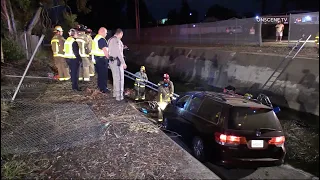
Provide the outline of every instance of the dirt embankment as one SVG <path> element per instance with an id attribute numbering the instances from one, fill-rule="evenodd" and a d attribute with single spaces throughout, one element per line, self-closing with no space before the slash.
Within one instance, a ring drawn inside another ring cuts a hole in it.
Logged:
<path id="1" fill-rule="evenodd" d="M 73 114 L 66 109 L 63 110 L 64 120 L 59 122 L 58 117 L 62 113 L 57 111 L 58 108 L 44 113 L 41 108 L 41 104 L 53 104 L 63 107 L 67 105 L 74 107 L 81 104 L 87 105 L 97 118 L 103 133 L 94 141 L 67 148 L 56 148 L 49 151 L 31 151 L 17 154 L 11 153 L 1 154 L 2 161 L 1 172 L 2 178 L 81 178 L 105 179 L 107 178 L 118 179 L 178 179 L 193 178 L 198 179 L 219 178 L 201 164 L 193 159 L 187 153 L 172 142 L 161 132 L 157 126 L 151 124 L 141 115 L 137 111 L 134 107 L 127 102 L 118 103 L 110 94 L 103 94 L 96 90 L 96 80 L 95 79 L 89 83 L 80 85 L 85 89 L 83 92 L 75 92 L 71 91 L 71 82 L 58 83 L 60 82 L 50 83 L 46 82 L 47 86 L 41 93 L 39 90 L 39 96 L 32 100 L 24 101 L 28 94 L 20 98 L 17 98 L 17 102 L 25 104 L 16 107 L 13 103 L 11 108 L 3 109 L 8 113 L 0 119 L 8 124 L 2 131 L 2 136 L 14 133 L 19 126 L 21 134 L 26 132 L 28 128 L 21 128 L 23 124 L 44 121 L 43 117 L 51 113 L 56 116 L 55 120 L 54 128 L 51 128 L 51 133 L 59 134 L 59 131 L 67 132 L 72 134 L 73 131 L 79 133 L 80 129 L 77 124 L 65 126 L 62 124 L 75 119 L 66 118 L 69 116 L 75 118 L 75 114 Z M 31 114 L 21 114 L 21 118 L 15 119 L 9 118 L 20 112 L 27 108 L 31 108 L 30 113 L 33 111 L 41 111 L 39 117 L 31 117 Z M 30 132 L 47 134 L 38 130 L 47 131 L 43 128 L 36 128 Z M 186 173 L 185 169 L 199 165 L 198 169 L 192 169 Z M 18 144 L 21 146 L 31 146 L 27 144 Z M 87 138 L 88 134 L 83 134 L 83 138 Z M 50 140 L 43 139 L 49 144 Z M 68 131 L 62 128 L 69 127 Z M 30 106 L 33 104 L 37 104 L 37 106 Z M 38 87 L 31 87 L 36 90 Z M 45 142 L 40 145 L 45 146 Z M 66 135 L 65 140 L 69 139 Z"/>

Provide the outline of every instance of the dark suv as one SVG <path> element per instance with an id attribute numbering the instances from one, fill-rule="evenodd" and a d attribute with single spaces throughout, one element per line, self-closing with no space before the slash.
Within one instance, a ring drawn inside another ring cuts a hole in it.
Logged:
<path id="1" fill-rule="evenodd" d="M 261 166 L 280 165 L 284 162 L 284 158 L 286 153 L 284 145 L 285 139 L 281 125 L 275 113 L 271 107 L 262 104 L 255 100 L 248 99 L 243 96 L 211 92 L 190 92 L 184 94 L 167 106 L 163 113 L 164 118 L 163 127 L 169 130 L 179 133 L 192 149 L 194 156 L 201 161 L 209 161 L 213 160 L 228 167 L 230 167 L 247 164 Z"/>

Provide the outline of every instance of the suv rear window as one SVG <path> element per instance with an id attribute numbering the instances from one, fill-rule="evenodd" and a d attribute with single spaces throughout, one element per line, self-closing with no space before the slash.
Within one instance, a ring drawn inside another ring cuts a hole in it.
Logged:
<path id="1" fill-rule="evenodd" d="M 268 128 L 277 130 L 281 130 L 281 125 L 278 119 L 274 113 L 272 109 L 254 109 L 246 107 L 232 107 L 230 117 L 228 121 L 228 129 L 239 130 L 243 130 L 254 131 L 261 128 Z"/>

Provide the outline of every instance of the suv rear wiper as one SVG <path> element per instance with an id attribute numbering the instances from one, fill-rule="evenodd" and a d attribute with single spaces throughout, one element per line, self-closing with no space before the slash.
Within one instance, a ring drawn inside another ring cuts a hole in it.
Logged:
<path id="1" fill-rule="evenodd" d="M 277 129 L 271 128 L 258 128 L 257 131 L 277 131 Z"/>

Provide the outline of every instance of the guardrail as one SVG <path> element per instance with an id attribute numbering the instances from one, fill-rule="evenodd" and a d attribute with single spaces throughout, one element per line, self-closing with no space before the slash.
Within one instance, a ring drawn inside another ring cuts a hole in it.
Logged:
<path id="1" fill-rule="evenodd" d="M 124 70 L 124 76 L 134 81 L 137 79 L 135 78 L 141 78 L 132 73 L 126 70 Z M 146 85 L 146 87 L 147 87 L 155 91 L 158 91 L 158 85 L 153 83 L 149 81 L 145 81 Z M 174 96 L 175 98 L 179 97 L 179 95 L 175 93 L 174 92 Z"/>

